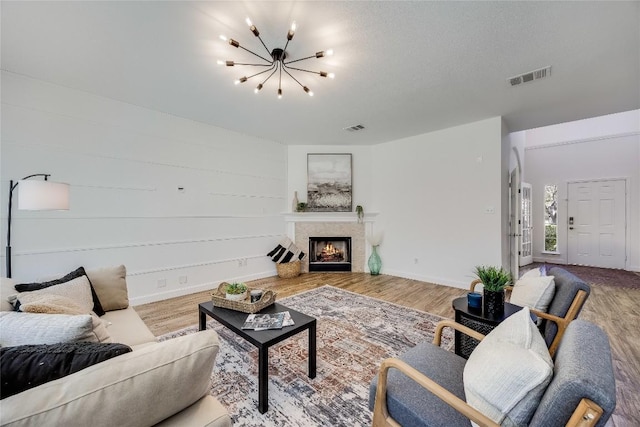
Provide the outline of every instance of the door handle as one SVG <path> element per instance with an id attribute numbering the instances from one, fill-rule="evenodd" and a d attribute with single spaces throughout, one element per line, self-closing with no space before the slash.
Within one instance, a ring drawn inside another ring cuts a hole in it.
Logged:
<path id="1" fill-rule="evenodd" d="M 569 227 L 570 230 L 573 230 L 575 228 L 573 227 Z"/>

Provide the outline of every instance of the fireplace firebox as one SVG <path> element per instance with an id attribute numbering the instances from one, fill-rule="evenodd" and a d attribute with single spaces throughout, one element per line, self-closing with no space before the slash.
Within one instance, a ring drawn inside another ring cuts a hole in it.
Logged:
<path id="1" fill-rule="evenodd" d="M 351 264 L 351 237 L 309 237 L 309 272 L 348 272 L 352 271 Z"/>

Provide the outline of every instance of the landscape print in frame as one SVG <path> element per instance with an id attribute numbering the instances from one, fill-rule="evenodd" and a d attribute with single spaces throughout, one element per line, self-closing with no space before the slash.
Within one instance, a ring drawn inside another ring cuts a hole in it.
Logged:
<path id="1" fill-rule="evenodd" d="M 350 153 L 342 154 L 310 154 L 308 155 L 308 173 L 307 208 L 309 211 L 322 212 L 351 212 L 352 208 L 352 156 Z"/>

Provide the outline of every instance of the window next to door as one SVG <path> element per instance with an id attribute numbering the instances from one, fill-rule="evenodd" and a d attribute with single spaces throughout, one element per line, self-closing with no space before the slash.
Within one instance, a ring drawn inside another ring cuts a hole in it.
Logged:
<path id="1" fill-rule="evenodd" d="M 544 243 L 545 241 L 544 253 L 548 253 L 557 254 L 558 245 L 557 244 L 557 216 L 558 204 L 557 187 L 556 183 L 551 185 L 545 185 L 544 192 L 544 230 L 545 236 Z"/>

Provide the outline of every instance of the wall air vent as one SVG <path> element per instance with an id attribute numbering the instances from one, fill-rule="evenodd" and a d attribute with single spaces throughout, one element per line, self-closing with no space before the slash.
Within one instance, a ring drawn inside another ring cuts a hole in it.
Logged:
<path id="1" fill-rule="evenodd" d="M 511 86 L 516 86 L 521 84 L 548 77 L 551 75 L 551 65 L 543 68 L 532 71 L 516 76 L 508 78 L 507 80 Z"/>
<path id="2" fill-rule="evenodd" d="M 355 132 L 357 131 L 364 130 L 365 128 L 363 125 L 359 124 L 357 125 L 356 125 L 344 128 L 344 130 L 351 132 Z"/>

